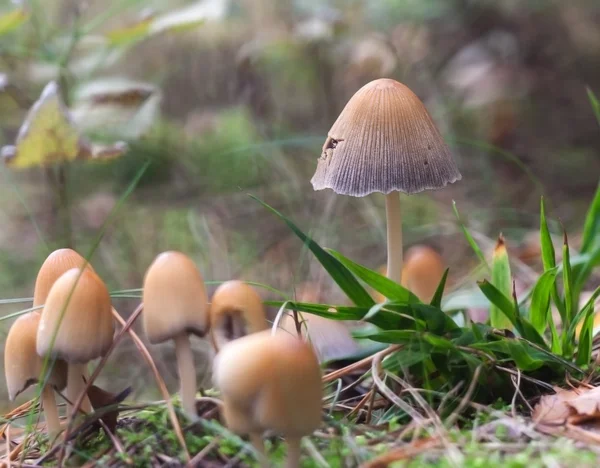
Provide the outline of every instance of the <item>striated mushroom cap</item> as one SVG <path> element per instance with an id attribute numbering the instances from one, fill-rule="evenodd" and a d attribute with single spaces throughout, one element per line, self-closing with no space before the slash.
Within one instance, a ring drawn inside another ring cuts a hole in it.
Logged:
<path id="1" fill-rule="evenodd" d="M 278 333 L 272 336 L 269 330 L 249 335 L 227 343 L 215 358 L 213 379 L 223 398 L 224 403 L 223 416 L 229 429 L 240 434 L 270 430 L 287 437 L 300 437 L 310 434 L 320 426 L 323 394 L 320 367 L 312 348 L 303 341 L 284 333 Z"/>
<path id="2" fill-rule="evenodd" d="M 72 268 L 82 268 L 85 263 L 85 259 L 80 254 L 73 250 L 68 248 L 65 248 L 56 250 L 49 255 L 41 266 L 37 276 L 35 285 L 33 307 L 43 305 L 54 282 L 63 274 Z M 86 266 L 94 271 L 90 263 Z"/>
<path id="3" fill-rule="evenodd" d="M 264 306 L 261 298 L 254 288 L 241 281 L 233 280 L 221 284 L 213 294 L 210 307 L 210 324 L 212 337 L 215 348 L 219 349 L 227 342 L 245 335 L 267 329 L 268 325 Z"/>
<path id="4" fill-rule="evenodd" d="M 169 340 L 182 333 L 188 333 L 202 336 L 206 333 L 208 324 L 208 301 L 203 278 L 193 261 L 181 252 L 169 251 L 158 255 L 147 271 L 144 279 L 143 300 L 144 307 L 143 314 L 143 320 L 145 332 L 150 342 L 154 344 Z"/>
<path id="5" fill-rule="evenodd" d="M 38 382 L 42 373 L 44 361 L 36 352 L 36 338 L 41 315 L 36 312 L 30 312 L 18 318 L 11 327 L 6 340 L 4 356 L 5 370 L 9 400 L 13 400 L 31 385 Z M 60 391 L 66 386 L 67 368 L 65 361 L 57 360 L 54 364 L 47 383 Z"/>
<path id="6" fill-rule="evenodd" d="M 389 193 L 395 191 L 411 194 L 430 189 L 439 189 L 462 178 L 449 150 L 423 103 L 408 87 L 392 79 L 378 79 L 367 84 L 357 91 L 347 104 L 330 130 L 314 175 L 311 181 L 315 190 L 329 188 L 340 194 L 362 197 L 374 192 Z"/>
<path id="7" fill-rule="evenodd" d="M 111 301 L 107 287 L 101 279 L 92 271 L 86 268 L 83 272 L 77 268 L 73 268 L 62 275 L 54 284 L 50 290 L 42 313 L 37 335 L 37 351 L 40 356 L 50 355 L 64 360 L 69 363 L 86 363 L 105 354 L 112 343 L 114 330 Z M 56 336 L 53 343 L 53 337 L 56 332 Z"/>

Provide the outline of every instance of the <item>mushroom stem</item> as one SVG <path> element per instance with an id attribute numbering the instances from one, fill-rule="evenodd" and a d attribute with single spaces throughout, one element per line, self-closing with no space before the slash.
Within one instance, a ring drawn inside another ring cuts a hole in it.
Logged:
<path id="1" fill-rule="evenodd" d="M 193 422 L 198 419 L 195 402 L 196 396 L 196 373 L 193 355 L 188 333 L 181 333 L 174 339 L 175 343 L 175 348 L 180 384 L 180 395 L 184 411 Z"/>
<path id="2" fill-rule="evenodd" d="M 46 385 L 43 389 L 41 395 L 42 406 L 44 411 L 48 435 L 52 438 L 60 432 L 60 422 L 54 392 L 54 390 L 51 385 Z"/>
<path id="3" fill-rule="evenodd" d="M 75 409 L 72 405 L 74 405 L 85 388 L 85 383 L 83 377 L 85 370 L 85 364 L 75 363 L 69 363 L 67 378 L 67 387 L 66 391 L 67 397 L 71 404 L 69 407 L 69 413 L 72 417 Z M 81 405 L 80 410 L 87 413 L 91 412 L 91 404 L 87 395 L 85 395 Z"/>
<path id="4" fill-rule="evenodd" d="M 268 468 L 269 466 L 268 459 L 266 453 L 264 442 L 263 438 L 261 433 L 254 432 L 249 434 L 250 441 L 255 449 L 257 453 L 257 460 L 262 468 Z"/>
<path id="5" fill-rule="evenodd" d="M 387 277 L 399 284 L 401 281 L 401 277 L 403 258 L 401 205 L 399 192 L 395 191 L 386 195 L 387 238 L 388 259 L 387 260 Z"/>
<path id="6" fill-rule="evenodd" d="M 93 409 L 91 403 L 88 396 L 82 401 L 81 408 L 85 413 L 89 413 L 93 412 Z M 86 364 L 84 365 L 83 366 L 82 377 L 85 384 L 87 384 L 88 381 L 90 376 L 89 371 L 87 364 Z"/>
<path id="7" fill-rule="evenodd" d="M 301 444 L 301 438 L 294 438 L 288 437 L 286 439 L 288 450 L 285 468 L 300 468 Z"/>

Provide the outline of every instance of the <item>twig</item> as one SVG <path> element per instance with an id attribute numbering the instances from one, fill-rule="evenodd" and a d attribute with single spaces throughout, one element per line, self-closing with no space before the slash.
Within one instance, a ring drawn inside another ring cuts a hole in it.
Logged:
<path id="1" fill-rule="evenodd" d="M 372 378 L 379 391 L 384 397 L 397 406 L 406 413 L 413 419 L 421 423 L 424 421 L 423 417 L 410 406 L 391 391 L 385 384 L 379 375 L 381 371 L 381 363 L 382 357 L 381 353 L 376 353 L 372 359 Z"/>
<path id="2" fill-rule="evenodd" d="M 403 346 L 400 345 L 393 345 L 371 356 L 369 356 L 361 360 L 347 366 L 343 368 L 332 372 L 328 374 L 323 377 L 323 383 L 328 383 L 335 380 L 356 370 L 362 369 L 371 365 L 373 360 L 378 356 L 382 358 L 398 350 Z"/>

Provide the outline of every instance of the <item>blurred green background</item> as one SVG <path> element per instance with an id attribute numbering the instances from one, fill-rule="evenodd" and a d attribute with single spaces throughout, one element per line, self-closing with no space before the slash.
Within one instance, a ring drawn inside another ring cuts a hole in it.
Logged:
<path id="1" fill-rule="evenodd" d="M 152 164 L 107 230 L 91 262 L 113 291 L 141 287 L 145 269 L 159 252 L 175 248 L 193 256 L 208 281 L 238 278 L 264 283 L 292 295 L 296 284 L 309 280 L 320 284 L 322 297 L 333 304 L 343 298 L 287 228 L 246 195 L 251 192 L 286 214 L 319 241 L 374 269 L 385 261 L 384 199 L 379 194 L 360 199 L 313 191 L 310 180 L 328 130 L 351 95 L 369 80 L 390 76 L 408 85 L 424 102 L 453 150 L 464 180 L 443 190 L 404 198 L 405 243 L 430 242 L 443 253 L 456 283 L 468 271 L 471 254 L 454 223 L 451 201 L 455 200 L 474 231 L 493 239 L 502 230 L 510 248 L 518 249 L 539 223 L 539 196 L 545 194 L 553 214 L 568 228 L 580 225 L 600 175 L 600 132 L 588 96 L 588 89 L 600 94 L 600 3 L 596 0 L 214 0 L 201 1 L 71 0 L 2 1 L 0 7 L 0 144 L 12 144 L 29 107 L 49 81 L 58 79 L 77 125 L 94 141 L 126 140 L 131 148 L 123 157 L 104 163 L 77 162 L 65 167 L 66 193 L 57 192 L 57 168 L 18 170 L 0 167 L 0 298 L 31 297 L 37 270 L 50 249 L 71 245 L 85 255 L 117 201 L 148 158 Z M 132 374 L 126 365 L 134 347 L 122 344 L 102 382 L 110 390 L 147 377 L 145 368 Z M 162 373 L 174 377 L 172 350 L 168 345 L 155 351 Z M 125 316 L 135 308 L 137 298 L 117 298 L 114 306 Z M 29 305 L 0 305 L 1 316 Z M 0 331 L 5 335 L 11 321 L 4 321 Z M 142 97 L 124 92 L 146 90 Z M 578 232 L 570 232 L 576 246 Z"/>

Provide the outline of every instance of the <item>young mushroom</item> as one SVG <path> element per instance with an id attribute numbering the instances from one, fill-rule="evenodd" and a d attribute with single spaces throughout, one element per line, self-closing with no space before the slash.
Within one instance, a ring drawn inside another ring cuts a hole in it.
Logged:
<path id="1" fill-rule="evenodd" d="M 321 369 L 313 349 L 305 342 L 286 333 L 273 334 L 268 330 L 248 335 L 227 343 L 215 357 L 213 372 L 213 380 L 223 399 L 223 418 L 228 428 L 238 434 L 248 434 L 253 444 L 263 459 L 261 464 L 266 465 L 262 436 L 265 431 L 271 431 L 286 438 L 288 449 L 287 468 L 299 467 L 302 437 L 310 434 L 321 425 L 322 393 Z"/>
<path id="2" fill-rule="evenodd" d="M 421 100 L 406 86 L 392 79 L 378 79 L 363 86 L 348 102 L 329 132 L 315 173 L 311 181 L 315 190 L 330 188 L 339 194 L 362 197 L 375 192 L 386 194 L 388 257 L 387 276 L 397 282 L 401 282 L 402 258 L 402 225 L 399 192 L 413 194 L 429 189 L 439 189 L 462 178 L 448 148 Z"/>
<path id="3" fill-rule="evenodd" d="M 217 352 L 225 343 L 251 333 L 259 332 L 268 328 L 264 306 L 261 298 L 252 287 L 241 281 L 233 280 L 221 284 L 213 294 L 210 307 L 210 326 L 212 343 Z"/>
<path id="4" fill-rule="evenodd" d="M 60 430 L 60 424 L 54 389 L 61 391 L 65 386 L 67 377 L 67 368 L 65 362 L 57 359 L 53 364 L 50 360 L 48 369 L 44 369 L 44 360 L 38 356 L 36 349 L 36 337 L 40 320 L 40 314 L 36 312 L 30 312 L 18 318 L 11 327 L 6 340 L 4 357 L 5 371 L 9 398 L 12 402 L 17 396 L 31 385 L 41 381 L 43 382 L 41 397 L 42 406 L 44 411 L 48 433 L 53 438 Z M 49 373 L 43 375 L 44 370 Z"/>
<path id="5" fill-rule="evenodd" d="M 144 281 L 143 296 L 143 322 L 146 335 L 151 344 L 155 344 L 174 339 L 180 384 L 180 394 L 183 408 L 192 421 L 197 419 L 195 402 L 196 388 L 196 373 L 189 335 L 193 334 L 202 337 L 206 334 L 208 325 L 208 301 L 203 278 L 193 261 L 181 252 L 168 251 L 159 255 L 147 270 Z"/>
<path id="6" fill-rule="evenodd" d="M 47 356 L 63 360 L 68 363 L 67 398 L 73 405 L 85 388 L 84 378 L 87 374 L 86 364 L 93 359 L 103 356 L 112 344 L 114 329 L 110 296 L 107 288 L 103 281 L 90 269 L 72 268 L 57 279 L 50 289 L 42 312 L 37 335 L 37 354 L 43 357 Z M 91 404 L 85 394 L 81 409 L 85 412 L 91 411 Z"/>
<path id="7" fill-rule="evenodd" d="M 40 268 L 36 280 L 34 291 L 34 295 L 33 306 L 36 307 L 44 304 L 51 288 L 55 281 L 63 274 L 67 271 L 73 268 L 83 268 L 84 265 L 94 271 L 90 263 L 86 263 L 85 259 L 74 250 L 68 248 L 64 248 L 53 251 L 46 259 Z"/>

